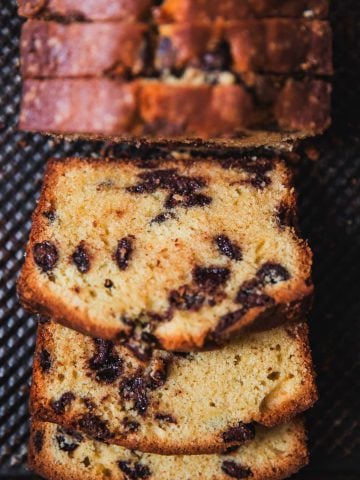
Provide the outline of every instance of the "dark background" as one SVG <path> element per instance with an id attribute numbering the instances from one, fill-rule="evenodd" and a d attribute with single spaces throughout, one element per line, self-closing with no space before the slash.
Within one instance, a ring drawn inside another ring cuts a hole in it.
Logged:
<path id="1" fill-rule="evenodd" d="M 310 316 L 311 339 L 321 399 L 307 415 L 310 438 L 311 464 L 295 479 L 322 480 L 354 480 L 360 478 L 359 431 L 358 425 L 360 386 L 359 364 L 360 276 L 360 121 L 360 0 L 333 0 L 331 18 L 334 30 L 335 69 L 333 104 L 333 126 L 323 137 L 303 143 L 297 148 L 301 159 L 294 159 L 299 197 L 301 226 L 314 251 L 314 280 L 316 291 L 314 308 Z M 20 78 L 18 70 L 18 40 L 21 22 L 16 13 L 15 0 L 0 0 L 0 319 L 0 479 L 35 478 L 26 472 L 26 445 L 28 434 L 28 395 L 36 320 L 23 311 L 16 298 L 15 283 L 30 226 L 30 217 L 38 195 L 46 159 L 52 156 L 91 155 L 112 151 L 108 146 L 78 142 L 71 144 L 52 140 L 42 136 L 16 132 L 16 126 L 20 95 Z M 142 153 L 134 148 L 118 148 L 126 154 Z"/>

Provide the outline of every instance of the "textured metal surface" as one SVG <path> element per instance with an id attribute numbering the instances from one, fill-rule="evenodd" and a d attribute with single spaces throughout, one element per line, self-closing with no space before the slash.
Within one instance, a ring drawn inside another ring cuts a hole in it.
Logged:
<path id="1" fill-rule="evenodd" d="M 360 220 L 360 130 L 358 121 L 360 96 L 360 7 L 358 0 L 334 0 L 332 10 L 333 25 L 335 30 L 335 61 L 337 72 L 334 95 L 334 126 L 325 137 L 300 146 L 303 159 L 296 165 L 302 227 L 314 251 L 316 296 L 314 308 L 310 318 L 312 343 L 321 398 L 315 408 L 308 414 L 311 450 L 311 464 L 298 479 L 336 478 L 340 480 L 359 478 L 360 469 L 357 461 L 359 433 L 356 423 L 359 410 L 359 334 L 358 325 L 360 318 L 359 274 Z M 0 478 L 35 478 L 26 473 L 26 444 L 28 433 L 28 417 L 27 402 L 36 322 L 18 306 L 15 290 L 15 281 L 22 261 L 23 251 L 30 226 L 30 217 L 38 195 L 46 159 L 52 156 L 83 155 L 95 155 L 104 151 L 104 145 L 81 143 L 69 144 L 48 139 L 41 136 L 15 132 L 20 95 L 20 78 L 18 72 L 18 38 L 21 22 L 16 15 L 15 0 L 0 0 L 0 243 Z"/>

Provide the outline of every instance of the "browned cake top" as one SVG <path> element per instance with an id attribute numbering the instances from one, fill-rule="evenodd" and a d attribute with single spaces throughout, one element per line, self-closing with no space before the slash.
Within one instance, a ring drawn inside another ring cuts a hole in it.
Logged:
<path id="1" fill-rule="evenodd" d="M 157 33 L 146 23 L 110 22 L 78 23 L 64 24 L 52 21 L 30 20 L 23 25 L 21 44 L 22 73 L 25 78 L 103 77 L 128 78 L 132 76 L 159 77 L 166 81 L 169 74 L 180 76 L 189 68 L 194 68 L 212 75 L 211 82 L 215 82 L 217 76 L 226 72 L 238 75 L 249 72 L 261 72 L 287 74 L 299 71 L 329 76 L 332 72 L 331 29 L 328 22 L 316 20 L 312 21 L 292 19 L 248 19 L 217 24 L 204 22 L 161 25 Z"/>
<path id="2" fill-rule="evenodd" d="M 160 21 L 165 23 L 182 21 L 187 22 L 197 20 L 210 20 L 212 21 L 220 19 L 233 20 L 250 17 L 302 17 L 311 18 L 318 17 L 322 18 L 328 15 L 329 4 L 328 0 L 225 0 L 221 1 L 215 0 L 165 0 L 159 9 L 158 13 Z"/>
<path id="3" fill-rule="evenodd" d="M 41 16 L 49 18 L 64 18 L 74 20 L 114 20 L 119 19 L 132 20 L 146 18 L 149 14 L 152 4 L 152 0 L 18 0 L 19 10 L 20 15 L 27 17 Z"/>

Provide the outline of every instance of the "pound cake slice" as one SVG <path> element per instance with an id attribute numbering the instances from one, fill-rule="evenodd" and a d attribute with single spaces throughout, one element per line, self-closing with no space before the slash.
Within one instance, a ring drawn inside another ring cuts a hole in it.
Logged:
<path id="1" fill-rule="evenodd" d="M 207 70 L 224 70 L 239 74 L 249 72 L 263 72 L 281 74 L 287 74 L 293 72 L 303 72 L 321 75 L 332 75 L 332 48 L 331 29 L 329 22 L 316 20 L 312 21 L 293 19 L 281 19 L 277 18 L 256 20 L 248 19 L 215 24 L 208 22 L 164 24 L 159 26 L 159 35 L 155 59 L 155 65 L 158 72 L 166 69 L 178 71 L 189 66 Z"/>
<path id="2" fill-rule="evenodd" d="M 81 159 L 53 160 L 48 163 L 41 197 L 33 217 L 33 225 L 24 266 L 17 286 L 23 304 L 32 310 L 47 314 L 64 324 L 96 337 L 108 339 L 126 339 L 139 331 L 151 333 L 164 349 L 181 351 L 205 347 L 246 328 L 269 328 L 274 324 L 301 319 L 308 306 L 313 289 L 311 281 L 311 251 L 291 225 L 295 209 L 295 195 L 289 171 L 281 161 L 268 157 L 252 157 L 250 153 L 238 158 L 190 160 L 155 160 L 151 162 L 97 159 Z"/>
<path id="3" fill-rule="evenodd" d="M 78 430 L 96 439 L 144 451 L 165 454 L 191 454 L 220 452 L 254 438 L 254 422 L 267 426 L 273 426 L 288 420 L 311 406 L 317 398 L 307 334 L 307 325 L 303 324 L 277 328 L 270 331 L 250 334 L 225 346 L 222 350 L 184 354 L 173 354 L 160 350 L 143 349 L 134 342 L 127 345 L 115 345 L 109 341 L 90 338 L 54 322 L 39 323 L 31 393 L 32 415 L 41 420 L 57 423 L 64 427 Z"/>
<path id="4" fill-rule="evenodd" d="M 19 15 L 26 17 L 38 17 L 59 19 L 68 21 L 75 20 L 87 21 L 98 20 L 123 20 L 130 21 L 147 19 L 151 12 L 153 0 L 18 0 Z"/>
<path id="5" fill-rule="evenodd" d="M 220 25 L 208 23 L 161 25 L 158 35 L 151 36 L 149 27 L 145 24 L 121 22 L 72 23 L 66 24 L 50 21 L 30 20 L 22 27 L 21 50 L 22 78 L 63 78 L 89 76 L 96 77 L 106 76 L 163 75 L 168 71 L 176 73 L 190 66 L 209 71 L 225 70 L 235 73 L 253 72 L 288 73 L 301 71 L 315 74 L 332 75 L 331 29 L 327 21 L 307 21 L 292 19 L 266 19 L 231 22 Z M 155 49 L 155 64 L 152 63 Z"/>
<path id="6" fill-rule="evenodd" d="M 322 80 L 305 79 L 301 80 L 272 76 L 268 77 L 249 75 L 246 85 L 236 83 L 229 72 L 214 79 L 212 71 L 208 74 L 189 68 L 181 79 L 169 76 L 166 81 L 141 79 L 130 82 L 123 82 L 108 78 L 28 80 L 24 82 L 20 124 L 21 130 L 89 138 L 116 139 L 147 139 L 171 142 L 172 141 L 220 143 L 237 146 L 264 143 L 271 144 L 281 140 L 313 135 L 326 129 L 330 123 L 330 84 Z"/>
<path id="7" fill-rule="evenodd" d="M 249 478 L 253 480 L 280 480 L 288 477 L 307 464 L 308 460 L 305 431 L 301 420 L 295 420 L 289 423 L 269 430 L 258 427 L 255 440 L 234 451 L 220 455 L 184 456 L 162 456 L 127 450 L 121 447 L 94 441 L 77 432 L 65 430 L 54 424 L 33 421 L 31 427 L 31 436 L 29 446 L 29 465 L 32 470 L 50 480 L 79 480 L 105 480 L 109 478 L 116 480 L 136 480 L 140 479 L 157 480 L 182 480 L 186 479 L 197 480 L 225 480 Z"/>
<path id="8" fill-rule="evenodd" d="M 147 32 L 148 28 L 145 24 L 121 22 L 105 22 L 87 23 L 75 22 L 66 24 L 50 21 L 30 20 L 23 25 L 21 41 L 21 66 L 23 78 L 60 78 L 79 77 L 120 76 L 137 75 L 146 72 Z"/>
<path id="9" fill-rule="evenodd" d="M 156 12 L 158 20 L 163 23 L 180 22 L 188 23 L 193 21 L 204 20 L 208 21 L 227 20 L 235 20 L 252 17 L 295 17 L 316 18 L 323 18 L 327 16 L 329 12 L 329 4 L 328 0 L 228 0 L 224 1 L 214 0 L 164 0 Z"/>

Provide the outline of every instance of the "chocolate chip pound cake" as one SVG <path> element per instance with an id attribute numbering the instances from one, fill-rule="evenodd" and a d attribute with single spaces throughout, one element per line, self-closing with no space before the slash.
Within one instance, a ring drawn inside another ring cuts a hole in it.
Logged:
<path id="1" fill-rule="evenodd" d="M 35 418 L 60 424 L 65 428 L 75 429 L 96 439 L 144 451 L 165 454 L 191 454 L 221 452 L 228 448 L 254 439 L 254 423 L 271 426 L 284 422 L 312 405 L 317 397 L 305 324 L 277 328 L 270 331 L 250 334 L 240 340 L 234 341 L 220 350 L 185 354 L 173 354 L 160 350 L 141 349 L 135 342 L 115 346 L 112 342 L 90 338 L 54 322 L 47 322 L 39 325 L 31 394 L 32 414 Z"/>
<path id="2" fill-rule="evenodd" d="M 262 72 L 279 73 L 304 72 L 325 75 L 332 75 L 331 27 L 327 21 L 308 21 L 293 19 L 274 19 L 252 20 L 247 19 L 218 25 L 207 22 L 198 23 L 161 25 L 158 33 L 152 33 L 148 25 L 139 23 L 118 22 L 74 23 L 64 24 L 51 21 L 30 20 L 23 25 L 21 44 L 22 74 L 24 78 L 60 78 L 90 76 L 94 77 L 109 76 L 115 77 L 144 76 L 154 75 L 163 76 L 170 73 L 178 74 L 181 70 L 192 67 L 207 71 L 227 71 L 237 74 L 249 72 Z"/>
<path id="3" fill-rule="evenodd" d="M 162 456 L 127 450 L 121 447 L 94 441 L 75 431 L 65 430 L 57 425 L 35 421 L 32 422 L 29 449 L 29 467 L 49 480 L 76 480 L 80 478 L 84 480 L 105 480 L 109 478 L 116 480 L 136 480 L 140 479 L 157 480 L 182 480 L 186 479 L 199 480 L 207 479 L 218 480 L 244 479 L 249 478 L 253 480 L 278 480 L 286 478 L 305 466 L 308 460 L 306 444 L 306 437 L 302 423 L 298 419 L 270 430 L 258 428 L 254 440 L 236 450 L 221 455 L 185 456 Z"/>
<path id="4" fill-rule="evenodd" d="M 288 74 L 292 72 L 304 72 L 322 75 L 332 75 L 332 52 L 331 29 L 329 23 L 325 21 L 308 21 L 293 19 L 275 19 L 252 20 L 248 19 L 215 24 L 208 22 L 164 24 L 159 26 L 159 34 L 155 56 L 155 65 L 158 71 L 166 70 L 177 71 L 190 66 L 206 70 L 225 70 L 237 74 L 249 72 L 267 72 L 281 74 Z"/>
<path id="5" fill-rule="evenodd" d="M 204 141 L 232 146 L 264 144 L 271 145 L 286 140 L 312 135 L 326 129 L 330 123 L 330 99 L 331 87 L 327 81 L 312 79 L 297 80 L 278 76 L 247 76 L 245 84 L 233 83 L 233 79 L 220 75 L 213 85 L 213 76 L 194 69 L 188 69 L 182 79 L 170 76 L 165 82 L 157 79 L 143 79 L 127 82 L 107 78 L 75 79 L 29 79 L 24 82 L 20 124 L 22 130 L 88 138 L 116 139 L 146 139 L 170 142 L 175 140 L 185 142 Z"/>
<path id="6" fill-rule="evenodd" d="M 154 160 L 150 162 L 97 159 L 52 160 L 48 164 L 41 197 L 33 217 L 33 225 L 24 266 L 18 284 L 20 295 L 24 305 L 35 311 L 46 313 L 64 324 L 96 337 L 123 340 L 142 333 L 149 333 L 166 349 L 179 351 L 201 348 L 247 328 L 268 328 L 275 324 L 301 318 L 308 305 L 313 289 L 311 282 L 311 253 L 306 243 L 298 237 L 292 225 L 295 209 L 295 195 L 289 172 L 282 162 L 270 157 L 251 157 L 250 153 L 238 158 L 216 158 L 200 160 Z"/>
<path id="7" fill-rule="evenodd" d="M 147 37 L 147 26 L 140 23 L 114 22 L 76 23 L 64 24 L 52 21 L 30 20 L 23 25 L 21 43 L 21 60 L 22 74 L 24 78 L 53 78 L 119 76 L 139 75 L 152 66 L 146 65 Z"/>

